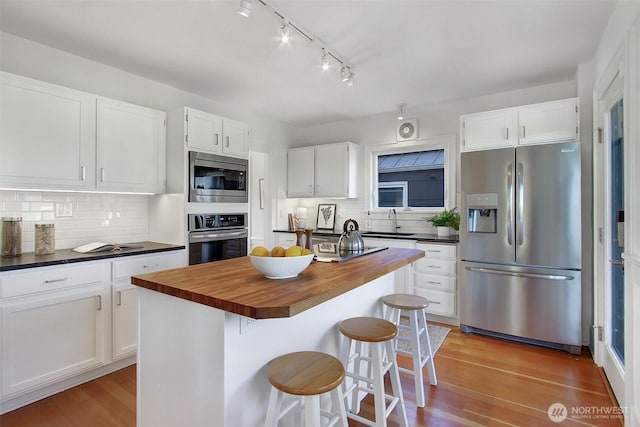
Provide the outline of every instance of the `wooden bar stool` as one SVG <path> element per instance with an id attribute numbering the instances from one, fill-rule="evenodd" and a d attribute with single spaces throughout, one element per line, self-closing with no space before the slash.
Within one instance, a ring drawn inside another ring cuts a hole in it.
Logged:
<path id="1" fill-rule="evenodd" d="M 324 353 L 311 351 L 302 351 L 283 355 L 270 361 L 268 367 L 268 379 L 272 385 L 265 424 L 265 427 L 276 427 L 282 418 L 296 408 L 300 419 L 294 425 L 302 425 L 302 411 L 304 411 L 304 427 L 321 427 L 321 416 L 328 419 L 326 426 L 348 427 L 341 385 L 345 376 L 345 372 L 342 362 L 334 357 Z M 320 400 L 321 394 L 330 393 L 331 401 L 331 412 L 321 409 Z M 286 394 L 294 397 L 286 407 L 282 408 Z"/>
<path id="2" fill-rule="evenodd" d="M 401 427 L 407 427 L 407 417 L 403 399 L 396 357 L 392 342 L 399 329 L 392 323 L 386 320 L 373 317 L 358 317 L 345 320 L 340 324 L 339 329 L 343 336 L 343 341 L 341 349 L 341 359 L 346 369 L 345 392 L 345 398 L 348 403 L 348 410 L 347 417 L 369 426 L 376 427 L 387 427 L 387 418 L 393 409 L 397 408 Z M 359 415 L 361 398 L 366 395 L 360 392 L 370 393 L 374 396 L 375 422 Z M 390 372 L 392 395 L 386 393 L 384 383 L 384 376 L 386 372 Z M 354 352 L 350 351 L 354 345 Z"/>
<path id="3" fill-rule="evenodd" d="M 426 320 L 425 309 L 429 304 L 428 299 L 412 294 L 392 294 L 385 296 L 382 300 L 386 308 L 384 317 L 396 325 L 399 329 L 409 331 L 408 337 L 398 335 L 395 340 L 395 347 L 396 353 L 412 356 L 413 369 L 399 368 L 401 372 L 412 374 L 414 378 L 416 393 L 416 403 L 418 407 L 425 407 L 425 394 L 422 369 L 427 363 L 430 385 L 437 386 L 436 374 Z M 411 351 L 399 349 L 397 344 L 401 341 L 410 343 Z M 400 319 L 401 315 L 409 317 L 409 325 L 401 324 Z"/>

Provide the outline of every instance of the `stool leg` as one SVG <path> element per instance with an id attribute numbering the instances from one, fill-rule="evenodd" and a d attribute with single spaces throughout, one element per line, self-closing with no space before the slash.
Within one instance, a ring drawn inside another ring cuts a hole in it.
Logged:
<path id="1" fill-rule="evenodd" d="M 311 396 L 304 396 L 305 406 L 305 427 L 321 427 L 320 404 L 320 399 L 318 395 Z"/>
<path id="2" fill-rule="evenodd" d="M 409 315 L 412 345 L 413 361 L 413 372 L 416 396 L 416 403 L 418 407 L 425 407 L 425 396 L 422 369 L 422 355 L 421 342 L 419 334 L 420 325 L 418 321 L 418 310 L 410 310 L 406 312 Z"/>
<path id="3" fill-rule="evenodd" d="M 426 344 L 425 349 L 427 354 L 426 355 L 428 358 L 427 364 L 429 376 L 430 384 L 437 387 L 437 380 L 435 367 L 433 358 L 433 354 L 429 336 L 428 331 L 426 316 L 424 310 L 419 310 L 419 320 L 421 325 L 423 325 L 425 332 L 425 338 Z"/>
<path id="4" fill-rule="evenodd" d="M 346 410 L 344 402 L 344 398 L 341 386 L 339 386 L 330 392 L 332 413 L 338 414 L 339 418 L 337 425 L 339 427 L 348 427 L 348 423 L 346 414 Z"/>
<path id="5" fill-rule="evenodd" d="M 282 394 L 279 390 L 273 387 L 271 389 L 267 413 L 265 421 L 265 427 L 277 427 L 279 414 L 279 410 L 281 405 L 282 398 Z"/>
<path id="6" fill-rule="evenodd" d="M 375 372 L 373 372 L 373 386 L 374 398 L 375 422 L 377 427 L 387 427 L 386 412 L 386 404 L 384 382 L 384 374 L 383 369 L 384 365 L 383 354 L 384 350 L 382 345 L 378 343 L 375 344 L 371 343 L 370 348 L 372 359 L 372 365 L 374 366 Z M 387 350 L 390 357 L 394 357 L 394 354 L 391 341 L 388 341 L 389 347 Z M 394 393 L 396 393 L 396 389 L 394 387 Z"/>
<path id="7" fill-rule="evenodd" d="M 408 427 L 408 423 L 406 410 L 401 386 L 398 368 L 397 358 L 395 355 L 393 345 L 390 339 L 390 341 L 385 342 L 385 344 L 388 354 L 391 355 L 390 359 L 391 365 L 389 370 L 393 394 L 399 398 L 399 400 L 396 406 L 399 416 L 398 415 L 400 427 Z M 385 427 L 386 425 L 386 419 L 385 421 Z"/>

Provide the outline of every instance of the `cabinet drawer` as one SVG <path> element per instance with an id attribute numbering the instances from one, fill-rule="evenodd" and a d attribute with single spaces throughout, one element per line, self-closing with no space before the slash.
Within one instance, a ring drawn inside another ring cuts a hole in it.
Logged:
<path id="1" fill-rule="evenodd" d="M 456 260 L 449 260 L 433 258 L 434 259 L 425 257 L 415 262 L 416 272 L 427 273 L 442 275 L 450 275 L 455 276 L 456 272 Z"/>
<path id="2" fill-rule="evenodd" d="M 164 270 L 183 266 L 180 260 L 181 256 L 177 254 L 169 254 L 165 255 L 156 255 L 152 256 L 136 257 L 124 260 L 113 261 L 112 266 L 113 281 L 124 279 L 128 279 L 134 275 Z"/>
<path id="3" fill-rule="evenodd" d="M 430 274 L 419 273 L 415 273 L 415 279 L 414 286 L 417 288 L 428 288 L 440 290 L 445 291 L 456 292 L 456 278 L 451 276 L 446 276 Z"/>
<path id="4" fill-rule="evenodd" d="M 296 242 L 297 238 L 295 234 L 287 233 L 277 233 L 276 232 L 275 237 L 276 244 L 282 246 L 282 247 L 287 248 L 296 244 Z"/>
<path id="5" fill-rule="evenodd" d="M 6 298 L 42 292 L 47 292 L 67 288 L 110 281 L 109 280 L 109 262 L 100 262 L 96 263 L 89 263 L 75 264 L 74 266 L 52 267 L 47 267 L 32 269 L 27 272 L 0 276 L 1 291 L 0 298 Z"/>
<path id="6" fill-rule="evenodd" d="M 455 294 L 433 290 L 428 290 L 416 288 L 415 293 L 429 300 L 429 306 L 424 310 L 428 313 L 439 315 L 452 317 L 456 315 L 456 298 Z"/>
<path id="7" fill-rule="evenodd" d="M 417 243 L 416 248 L 425 251 L 425 258 L 456 258 L 456 246 L 454 245 L 435 244 Z"/>

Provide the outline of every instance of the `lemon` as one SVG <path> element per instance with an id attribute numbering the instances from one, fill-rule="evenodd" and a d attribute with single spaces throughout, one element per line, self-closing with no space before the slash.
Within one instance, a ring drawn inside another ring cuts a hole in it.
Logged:
<path id="1" fill-rule="evenodd" d="M 284 257 L 286 252 L 284 248 L 281 246 L 276 246 L 272 248 L 271 252 L 271 256 L 274 257 Z"/>
<path id="2" fill-rule="evenodd" d="M 301 256 L 303 248 L 299 246 L 290 246 L 286 251 L 285 256 L 288 257 Z"/>
<path id="3" fill-rule="evenodd" d="M 265 247 L 261 246 L 257 246 L 252 249 L 251 254 L 253 256 L 267 257 L 268 255 L 268 251 Z"/>
<path id="4" fill-rule="evenodd" d="M 310 249 L 306 248 L 304 248 L 301 253 L 301 255 L 308 255 L 313 253 Z"/>

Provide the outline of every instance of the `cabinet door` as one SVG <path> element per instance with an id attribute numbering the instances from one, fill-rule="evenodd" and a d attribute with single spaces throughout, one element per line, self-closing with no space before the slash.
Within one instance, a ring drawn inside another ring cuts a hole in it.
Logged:
<path id="1" fill-rule="evenodd" d="M 413 293 L 414 268 L 413 263 L 405 266 L 399 269 L 394 272 L 395 278 L 395 292 L 400 293 Z M 364 239 L 365 247 L 386 247 L 409 248 L 416 248 L 416 240 L 391 239 L 365 238 Z M 339 230 L 343 227 L 340 225 Z"/>
<path id="2" fill-rule="evenodd" d="M 107 190 L 158 193 L 163 193 L 165 181 L 166 140 L 165 113 L 135 105 L 99 97 L 97 104 L 97 111 L 98 189 Z"/>
<path id="3" fill-rule="evenodd" d="M 518 118 L 520 129 L 520 135 L 519 144 L 522 145 L 546 143 L 572 141 L 579 139 L 578 107 L 577 98 L 549 102 L 520 107 L 518 110 Z"/>
<path id="4" fill-rule="evenodd" d="M 215 115 L 188 108 L 186 110 L 186 140 L 188 148 L 198 151 L 215 152 L 222 152 L 222 118 Z"/>
<path id="5" fill-rule="evenodd" d="M 12 303 L 2 303 L 2 395 L 6 396 L 35 388 L 92 368 L 100 366 L 103 362 L 104 319 L 103 300 L 104 295 L 103 286 L 98 286 L 54 293 L 43 296 L 21 298 Z"/>
<path id="6" fill-rule="evenodd" d="M 95 185 L 95 97 L 89 94 L 3 72 L 0 72 L 0 186 L 16 188 L 92 189 Z"/>
<path id="7" fill-rule="evenodd" d="M 113 316 L 113 359 L 116 360 L 136 353 L 137 343 L 137 327 L 138 323 L 137 314 L 137 287 L 128 283 L 113 286 L 112 304 Z"/>
<path id="8" fill-rule="evenodd" d="M 467 115 L 461 117 L 461 126 L 462 144 L 461 151 L 470 151 L 506 147 L 515 145 L 518 136 L 515 125 L 516 115 L 515 108 L 498 110 Z"/>
<path id="9" fill-rule="evenodd" d="M 223 119 L 223 152 L 227 154 L 247 156 L 248 152 L 248 129 L 246 124 L 236 121 L 228 119 Z"/>
<path id="10" fill-rule="evenodd" d="M 305 147 L 301 148 L 288 149 L 287 193 L 289 197 L 314 197 L 314 179 L 315 151 L 314 147 Z"/>
<path id="11" fill-rule="evenodd" d="M 326 145 L 320 145 L 315 147 L 315 197 L 347 197 L 349 193 L 349 148 L 347 144 L 328 144 Z"/>

